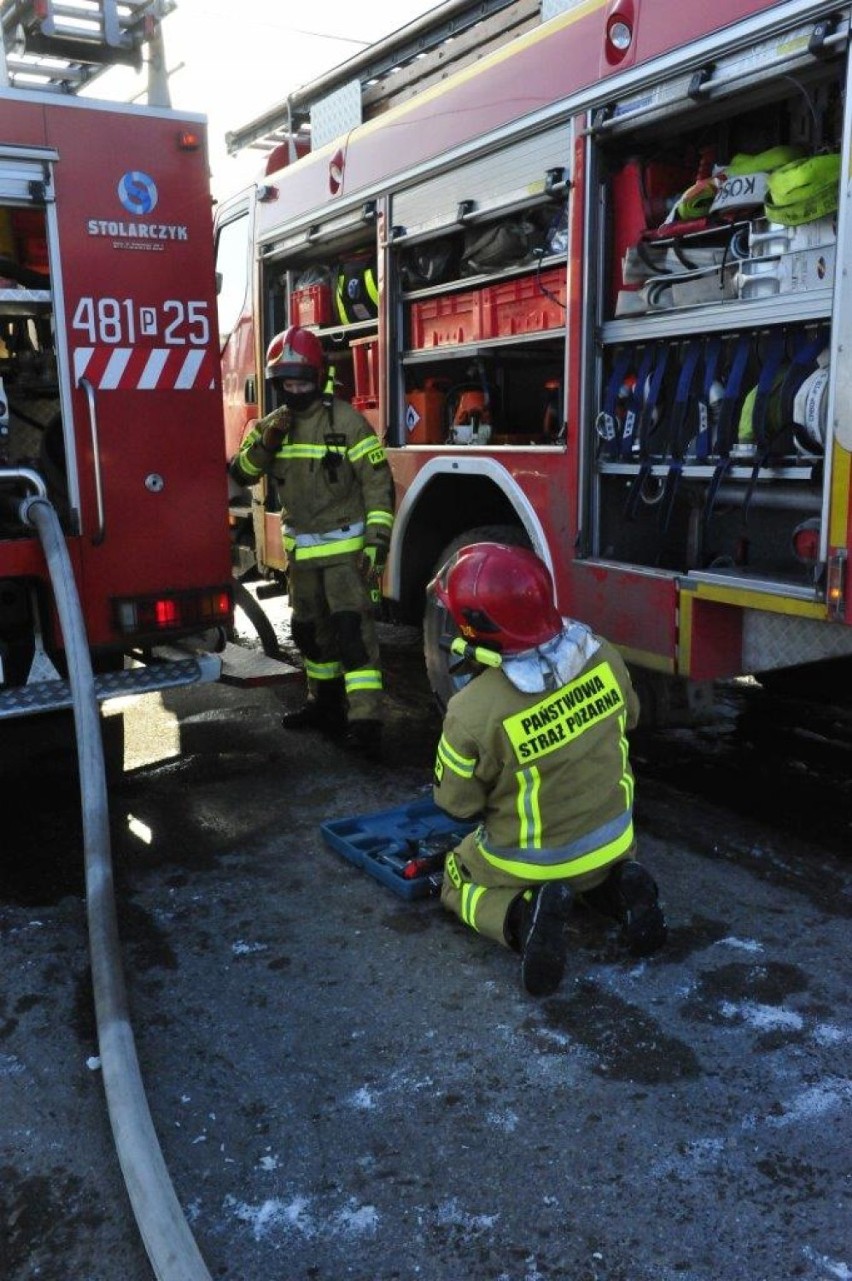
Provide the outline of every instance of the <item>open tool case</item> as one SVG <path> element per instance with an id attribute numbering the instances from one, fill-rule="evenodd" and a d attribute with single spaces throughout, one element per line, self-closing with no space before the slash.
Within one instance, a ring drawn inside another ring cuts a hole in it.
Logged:
<path id="1" fill-rule="evenodd" d="M 366 815 L 335 820 L 320 825 L 326 842 L 346 858 L 405 899 L 415 899 L 437 893 L 442 875 L 444 854 L 458 843 L 475 826 L 452 818 L 438 809 L 429 796 L 406 805 Z"/>

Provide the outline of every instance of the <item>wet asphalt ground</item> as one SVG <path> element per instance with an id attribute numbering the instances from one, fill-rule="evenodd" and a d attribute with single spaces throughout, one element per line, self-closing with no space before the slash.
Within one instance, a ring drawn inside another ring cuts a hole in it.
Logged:
<path id="1" fill-rule="evenodd" d="M 111 823 L 125 969 L 141 1069 L 166 1162 L 212 1278 L 266 1281 L 848 1281 L 852 1276 L 852 1119 L 850 959 L 852 797 L 842 718 L 725 694 L 717 720 L 702 729 L 635 736 L 640 855 L 659 880 L 671 930 L 665 952 L 639 964 L 622 955 L 609 922 L 578 912 L 567 978 L 555 996 L 537 1002 L 520 990 L 517 958 L 464 929 L 431 898 L 406 902 L 341 857 L 323 841 L 319 824 L 404 804 L 426 794 L 440 722 L 425 686 L 416 632 L 382 628 L 390 716 L 384 763 L 365 767 L 322 738 L 282 732 L 280 710 L 300 702 L 301 686 L 242 690 L 218 686 L 142 698 L 127 707 L 127 773 L 111 790 Z M 0 1276 L 10 1281 L 144 1281 L 152 1275 L 120 1181 L 100 1079 L 88 963 L 78 796 L 68 774 L 23 770 L 6 796 L 12 812 L 0 861 Z"/>

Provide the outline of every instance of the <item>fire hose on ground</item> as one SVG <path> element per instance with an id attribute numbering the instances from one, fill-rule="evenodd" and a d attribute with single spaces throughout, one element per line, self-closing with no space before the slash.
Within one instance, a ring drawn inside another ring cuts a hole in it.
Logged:
<path id="1" fill-rule="evenodd" d="M 46 559 L 65 646 L 77 744 L 82 807 L 88 928 L 95 1009 L 102 1073 L 115 1146 L 140 1235 L 158 1281 L 212 1281 L 174 1191 L 155 1132 L 143 1086 L 130 1022 L 121 958 L 115 905 L 103 752 L 93 671 L 72 566 L 57 513 L 47 498 L 39 475 L 26 469 L 17 469 L 15 479 L 27 481 L 37 492 L 20 503 L 20 520 L 38 532 Z"/>

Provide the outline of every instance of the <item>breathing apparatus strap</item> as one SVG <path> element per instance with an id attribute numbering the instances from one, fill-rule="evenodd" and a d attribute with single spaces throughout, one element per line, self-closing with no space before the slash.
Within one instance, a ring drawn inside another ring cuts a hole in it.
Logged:
<path id="1" fill-rule="evenodd" d="M 633 360 L 633 354 L 631 348 L 623 348 L 616 357 L 611 374 L 606 387 L 603 408 L 595 420 L 595 429 L 599 438 L 601 452 L 606 451 L 611 459 L 617 458 L 619 451 L 619 428 L 616 412 L 620 393 Z"/>
<path id="2" fill-rule="evenodd" d="M 620 458 L 629 460 L 632 456 L 634 439 L 638 439 L 638 430 L 641 420 L 644 389 L 651 371 L 655 350 L 654 345 L 648 344 L 644 350 L 634 384 L 629 395 L 622 430 L 619 452 Z"/>
<path id="3" fill-rule="evenodd" d="M 693 339 L 687 344 L 680 370 L 670 424 L 670 462 L 663 493 L 659 519 L 661 530 L 665 533 L 669 524 L 676 494 L 683 467 L 683 460 L 687 441 L 684 437 L 689 407 L 693 397 L 693 387 L 702 351 L 702 339 Z"/>
<path id="4" fill-rule="evenodd" d="M 747 524 L 750 507 L 756 487 L 760 471 L 766 464 L 772 452 L 772 440 L 767 428 L 767 420 L 770 397 L 786 351 L 786 335 L 783 330 L 772 334 L 764 361 L 760 371 L 752 414 L 752 426 L 755 442 L 755 454 L 752 471 L 743 502 L 742 515 L 743 526 Z"/>
<path id="5" fill-rule="evenodd" d="M 698 426 L 696 436 L 696 459 L 704 463 L 711 454 L 713 445 L 712 432 L 711 398 L 722 348 L 722 340 L 718 337 L 707 338 L 704 349 L 702 384 L 702 392 L 698 402 Z"/>
<path id="6" fill-rule="evenodd" d="M 328 416 L 329 428 L 333 428 L 334 414 L 334 392 L 336 372 L 335 366 L 329 365 L 327 371 L 327 377 L 322 392 L 322 402 L 327 412 Z"/>
<path id="7" fill-rule="evenodd" d="M 750 356 L 751 339 L 743 333 L 737 338 L 721 404 L 715 445 L 718 460 L 707 491 L 703 516 L 703 532 L 705 540 L 720 486 L 731 465 L 731 449 L 734 443 L 736 427 L 736 416 L 743 381 Z"/>
<path id="8" fill-rule="evenodd" d="M 638 434 L 640 461 L 639 469 L 632 483 L 625 503 L 624 518 L 631 521 L 635 517 L 643 487 L 653 468 L 648 439 L 650 429 L 653 424 L 653 416 L 666 371 L 670 348 L 664 341 L 656 347 L 654 368 L 650 378 L 647 396 L 643 398 L 643 405 L 639 420 L 639 429 Z"/>

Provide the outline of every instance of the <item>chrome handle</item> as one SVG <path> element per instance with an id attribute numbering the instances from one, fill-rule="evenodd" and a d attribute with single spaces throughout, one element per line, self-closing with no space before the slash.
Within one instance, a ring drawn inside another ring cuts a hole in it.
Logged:
<path id="1" fill-rule="evenodd" d="M 78 382 L 78 387 L 85 392 L 89 411 L 90 432 L 92 445 L 97 515 L 97 530 L 90 538 L 93 545 L 99 545 L 103 542 L 105 535 L 105 518 L 97 416 L 94 386 L 87 378 L 81 377 Z"/>

